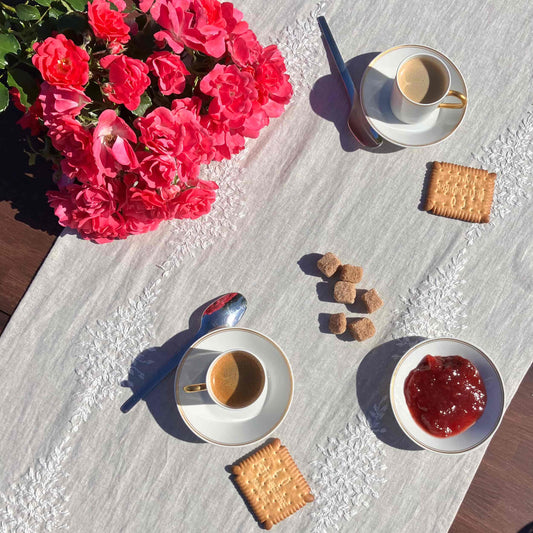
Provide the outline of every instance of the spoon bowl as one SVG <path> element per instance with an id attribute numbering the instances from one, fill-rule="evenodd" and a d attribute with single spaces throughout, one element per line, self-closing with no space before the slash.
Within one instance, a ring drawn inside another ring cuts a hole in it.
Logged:
<path id="1" fill-rule="evenodd" d="M 148 382 L 136 393 L 129 398 L 120 408 L 123 413 L 129 412 L 139 401 L 145 397 L 171 372 L 177 367 L 183 356 L 192 344 L 207 333 L 215 329 L 223 327 L 233 327 L 239 322 L 246 310 L 247 306 L 247 302 L 243 295 L 236 292 L 223 295 L 210 304 L 204 311 L 202 315 L 200 328 L 192 340 L 165 364 L 161 368 L 153 378 Z"/>

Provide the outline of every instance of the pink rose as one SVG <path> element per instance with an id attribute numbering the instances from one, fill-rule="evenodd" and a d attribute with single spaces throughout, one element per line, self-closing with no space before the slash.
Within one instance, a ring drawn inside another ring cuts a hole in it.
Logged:
<path id="1" fill-rule="evenodd" d="M 88 62 L 89 56 L 86 51 L 76 45 L 62 34 L 58 34 L 57 37 L 49 37 L 42 43 L 37 42 L 32 46 L 36 53 L 32 58 L 32 62 L 42 75 L 43 79 L 53 85 L 61 87 L 71 87 L 80 88 L 88 82 L 89 68 Z"/>
<path id="2" fill-rule="evenodd" d="M 172 111 L 162 107 L 157 108 L 147 115 L 136 120 L 135 125 L 141 133 L 139 138 L 140 142 L 144 144 L 158 154 L 171 156 L 176 158 L 178 174 L 181 180 L 187 183 L 198 176 L 200 164 L 209 162 L 213 157 L 212 142 L 206 129 L 201 125 L 198 112 L 201 101 L 197 98 L 175 99 L 172 104 Z"/>
<path id="3" fill-rule="evenodd" d="M 138 161 L 134 151 L 129 142 L 136 143 L 136 137 L 134 132 L 126 123 L 123 119 L 119 118 L 113 110 L 107 109 L 99 117 L 98 124 L 93 133 L 93 153 L 99 172 L 99 176 L 100 184 L 104 175 L 113 178 L 122 167 L 129 169 L 138 167 Z"/>
<path id="4" fill-rule="evenodd" d="M 69 116 L 61 117 L 51 124 L 48 134 L 54 147 L 64 156 L 61 165 L 63 173 L 71 179 L 76 179 L 81 182 L 96 185 L 98 184 L 98 169 L 95 162 L 92 150 L 93 140 L 93 134 L 73 118 Z"/>
<path id="5" fill-rule="evenodd" d="M 91 99 L 86 96 L 83 90 L 70 87 L 58 87 L 51 85 L 47 82 L 43 82 L 40 89 L 39 99 L 42 105 L 44 122 L 47 126 L 52 122 L 60 118 L 65 115 L 69 115 L 73 117 L 77 116 L 85 105 L 91 102 Z"/>
<path id="6" fill-rule="evenodd" d="M 236 130 L 231 130 L 224 121 L 217 120 L 211 114 L 201 115 L 201 124 L 206 128 L 213 143 L 214 154 L 213 159 L 217 161 L 224 159 L 230 159 L 233 155 L 238 153 L 244 149 L 245 143 L 245 139 L 243 135 Z"/>
<path id="7" fill-rule="evenodd" d="M 216 198 L 215 190 L 219 187 L 213 182 L 200 180 L 195 188 L 191 188 L 184 191 L 177 195 L 171 205 L 172 213 L 172 218 L 185 219 L 196 219 L 210 212 L 212 205 Z"/>
<path id="8" fill-rule="evenodd" d="M 222 15 L 221 4 L 216 0 L 156 0 L 150 12 L 154 20 L 164 29 L 154 35 L 155 39 L 160 42 L 166 42 L 174 52 L 179 53 L 183 50 L 184 45 L 216 58 L 220 57 L 225 53 L 226 23 Z"/>
<path id="9" fill-rule="evenodd" d="M 126 3 L 122 0 L 94 0 L 88 4 L 88 15 L 89 23 L 96 37 L 104 40 L 108 42 L 113 52 L 116 53 L 122 49 L 122 45 L 128 42 L 131 39 L 129 33 L 130 29 L 124 20 L 128 14 L 120 12 L 126 8 Z M 114 5 L 119 11 L 112 9 L 111 5 Z"/>
<path id="10" fill-rule="evenodd" d="M 177 166 L 175 158 L 167 155 L 154 154 L 149 152 L 144 152 L 139 155 L 140 165 L 138 171 L 140 180 L 149 187 L 154 188 L 166 187 L 172 185 L 177 176 Z"/>
<path id="11" fill-rule="evenodd" d="M 243 67 L 256 63 L 261 55 L 263 48 L 259 43 L 255 35 L 250 29 L 242 33 L 230 35 L 227 45 L 231 57 L 236 64 Z"/>
<path id="12" fill-rule="evenodd" d="M 259 94 L 259 101 L 269 117 L 276 117 L 281 115 L 285 106 L 290 100 L 293 93 L 292 87 L 289 81 L 289 77 L 286 73 L 286 69 L 283 57 L 275 44 L 264 48 L 256 66 L 254 64 L 255 78 Z"/>
<path id="13" fill-rule="evenodd" d="M 177 128 L 175 115 L 167 108 L 163 107 L 158 107 L 144 117 L 140 117 L 135 120 L 134 125 L 141 133 L 139 138 L 140 142 L 159 154 L 166 155 L 173 155 L 177 150 L 176 128 Z"/>
<path id="14" fill-rule="evenodd" d="M 213 158 L 212 141 L 206 129 L 201 125 L 199 112 L 202 101 L 198 98 L 185 98 L 172 101 L 172 112 L 175 116 L 177 127 L 176 135 L 177 145 L 177 149 L 174 153 L 178 164 L 178 174 L 182 182 L 186 184 L 195 184 L 199 173 L 199 165 L 209 163 Z"/>
<path id="15" fill-rule="evenodd" d="M 109 242 L 116 238 L 125 238 L 127 234 L 124 229 L 124 220 L 119 211 L 123 201 L 122 184 L 116 180 L 111 180 L 99 186 L 71 184 L 61 191 L 48 191 L 47 195 L 49 202 L 58 218 L 61 225 L 75 229 L 79 232 L 80 236 L 87 239 L 91 239 L 98 243 Z"/>
<path id="16" fill-rule="evenodd" d="M 120 104 L 124 104 L 126 108 L 132 111 L 136 109 L 139 105 L 141 96 L 150 84 L 150 79 L 147 75 L 149 71 L 148 66 L 140 60 L 121 55 L 108 55 L 101 59 L 100 63 L 103 68 L 109 69 L 109 84 L 103 85 L 103 91 L 111 101 Z"/>
<path id="17" fill-rule="evenodd" d="M 185 76 L 189 73 L 179 56 L 168 52 L 154 52 L 147 60 L 147 64 L 149 68 L 155 75 L 158 79 L 158 85 L 163 95 L 176 94 L 182 93 L 185 87 Z"/>
<path id="18" fill-rule="evenodd" d="M 41 134 L 45 128 L 44 127 L 42 122 L 43 112 L 41 102 L 37 99 L 28 109 L 24 114 L 16 123 L 23 129 L 29 129 L 32 136 L 37 136 Z"/>
<path id="19" fill-rule="evenodd" d="M 252 75 L 246 71 L 241 71 L 234 65 L 228 65 L 216 64 L 214 68 L 203 78 L 200 84 L 200 90 L 205 94 L 214 97 L 209 107 L 209 113 L 216 117 L 220 117 L 227 120 L 230 128 L 237 128 L 242 126 L 244 122 L 253 112 L 253 102 L 257 100 L 258 95 Z"/>
<path id="20" fill-rule="evenodd" d="M 154 34 L 155 40 L 161 43 L 166 42 L 174 52 L 178 54 L 184 50 L 183 32 L 186 28 L 193 24 L 194 15 L 188 9 L 190 4 L 190 0 L 156 0 L 150 11 L 151 15 L 158 25 L 162 27 L 164 31 L 160 31 Z"/>

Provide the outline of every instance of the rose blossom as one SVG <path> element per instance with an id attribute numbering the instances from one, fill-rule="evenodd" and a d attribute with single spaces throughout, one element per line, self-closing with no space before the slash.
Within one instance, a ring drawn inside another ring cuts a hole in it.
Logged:
<path id="1" fill-rule="evenodd" d="M 255 74 L 254 76 L 256 81 L 259 94 L 259 99 L 263 108 L 269 117 L 277 117 L 282 114 L 285 105 L 289 102 L 293 92 L 286 70 L 284 60 L 276 45 L 270 45 L 264 49 L 258 61 L 258 64 L 254 66 Z"/>
<path id="2" fill-rule="evenodd" d="M 122 0 L 95 0 L 88 4 L 88 15 L 89 23 L 96 37 L 104 40 L 110 43 L 112 52 L 118 52 L 122 49 L 122 45 L 128 42 L 130 38 L 129 33 L 129 27 L 124 21 L 128 14 L 120 12 L 126 8 L 126 3 Z M 110 5 L 113 4 L 119 11 L 113 10 Z"/>
<path id="3" fill-rule="evenodd" d="M 172 184 L 177 175 L 177 166 L 175 158 L 167 155 L 153 154 L 146 151 L 139 155 L 140 164 L 138 172 L 140 180 L 149 187 L 154 188 L 166 187 Z"/>
<path id="4" fill-rule="evenodd" d="M 224 66 L 218 63 L 201 81 L 200 88 L 203 93 L 214 97 L 209 106 L 209 113 L 216 119 L 225 121 L 229 129 L 237 130 L 244 135 L 250 137 L 257 137 L 260 129 L 268 124 L 268 117 L 257 100 L 258 96 L 255 82 L 251 74 L 246 71 L 241 71 L 234 65 Z"/>
<path id="5" fill-rule="evenodd" d="M 222 15 L 221 4 L 216 0 L 156 0 L 150 11 L 153 18 L 164 29 L 154 35 L 156 41 L 167 43 L 174 52 L 179 53 L 183 50 L 184 45 L 216 58 L 220 57 L 225 53 L 226 23 Z"/>
<path id="6" fill-rule="evenodd" d="M 154 52 L 147 60 L 147 64 L 149 68 L 155 75 L 158 79 L 158 85 L 163 95 L 176 94 L 182 93 L 185 87 L 185 76 L 190 74 L 179 56 L 165 51 L 163 52 Z"/>
<path id="7" fill-rule="evenodd" d="M 141 133 L 139 138 L 140 142 L 157 153 L 165 155 L 173 155 L 177 149 L 176 130 L 176 119 L 172 112 L 166 107 L 158 107 L 144 117 L 140 117 L 135 120 L 134 125 Z"/>
<path id="8" fill-rule="evenodd" d="M 62 34 L 58 34 L 57 37 L 49 37 L 42 43 L 36 43 L 32 46 L 36 53 L 32 58 L 33 65 L 38 69 L 45 81 L 55 86 L 80 88 L 88 82 L 89 68 L 88 62 L 89 56 L 86 51 L 76 45 Z"/>
<path id="9" fill-rule="evenodd" d="M 206 129 L 201 125 L 199 112 L 201 105 L 201 101 L 198 97 L 178 99 L 172 102 L 172 112 L 176 119 L 177 129 L 176 133 L 177 149 L 174 153 L 177 159 L 178 167 L 178 174 L 182 182 L 189 184 L 195 184 L 200 170 L 199 165 L 208 163 L 213 159 L 212 141 Z"/>
<path id="10" fill-rule="evenodd" d="M 263 50 L 263 49 L 252 30 L 248 30 L 239 34 L 232 34 L 228 40 L 227 47 L 234 62 L 240 66 L 245 67 L 256 62 L 260 56 Z"/>
<path id="11" fill-rule="evenodd" d="M 140 60 L 121 55 L 109 55 L 101 59 L 100 63 L 103 68 L 109 69 L 109 77 L 110 83 L 103 86 L 103 91 L 111 101 L 120 104 L 124 104 L 126 108 L 132 111 L 136 109 L 139 105 L 141 96 L 150 84 L 150 79 L 147 75 L 149 71 L 148 66 Z"/>
<path id="12" fill-rule="evenodd" d="M 93 140 L 93 134 L 72 117 L 65 116 L 50 124 L 50 128 L 48 133 L 53 145 L 64 157 L 61 163 L 61 168 L 64 174 L 70 178 L 74 178 L 83 183 L 89 183 L 95 185 L 99 184 L 98 175 L 98 169 L 95 162 L 92 150 Z"/>
<path id="13" fill-rule="evenodd" d="M 59 220 L 60 225 L 76 229 L 83 238 L 91 239 L 98 243 L 109 242 L 115 238 L 125 238 L 127 234 L 124 229 L 124 220 L 119 210 L 123 201 L 122 184 L 116 180 L 110 180 L 99 186 L 71 184 L 61 191 L 48 191 L 47 194 L 49 202 Z"/>
<path id="14" fill-rule="evenodd" d="M 100 182 L 104 175 L 111 177 L 116 176 L 118 170 L 123 166 L 129 169 L 137 167 L 139 163 L 134 151 L 129 142 L 136 143 L 136 137 L 133 131 L 124 120 L 117 116 L 113 110 L 107 109 L 100 116 L 96 127 L 93 133 L 93 153 L 99 172 L 99 178 Z"/>
<path id="15" fill-rule="evenodd" d="M 230 159 L 233 155 L 238 153 L 244 149 L 245 140 L 243 135 L 236 130 L 232 130 L 227 126 L 226 122 L 215 119 L 212 115 L 208 114 L 200 117 L 202 125 L 206 128 L 213 143 L 214 156 L 212 157 L 217 161 L 224 159 Z"/>
<path id="16" fill-rule="evenodd" d="M 81 109 L 91 101 L 81 89 L 65 87 L 56 87 L 46 82 L 42 82 L 39 98 L 42 105 L 44 122 L 47 126 L 52 122 L 65 115 L 76 116 L 80 113 Z"/>
<path id="17" fill-rule="evenodd" d="M 185 219 L 196 219 L 210 212 L 212 205 L 216 198 L 215 190 L 219 187 L 212 181 L 199 180 L 197 186 L 186 190 L 177 195 L 173 201 L 169 205 L 169 209 L 172 210 L 172 218 Z"/>

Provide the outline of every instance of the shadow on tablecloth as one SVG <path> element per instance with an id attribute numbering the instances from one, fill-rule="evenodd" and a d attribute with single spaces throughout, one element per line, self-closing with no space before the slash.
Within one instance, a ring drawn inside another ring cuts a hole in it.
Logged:
<path id="1" fill-rule="evenodd" d="M 395 448 L 406 450 L 423 450 L 418 446 L 406 436 L 396 421 L 390 404 L 389 391 L 391 377 L 398 361 L 403 354 L 412 347 L 426 338 L 416 336 L 410 336 L 392 340 L 377 346 L 368 353 L 361 362 L 357 372 L 356 383 L 358 402 L 377 438 L 386 444 Z M 377 428 L 373 427 L 375 423 L 375 413 L 374 408 L 383 398 L 387 398 L 387 409 Z"/>
<path id="2" fill-rule="evenodd" d="M 347 124 L 350 107 L 347 96 L 342 80 L 335 64 L 328 53 L 328 58 L 331 74 L 319 78 L 314 84 L 310 93 L 310 104 L 314 112 L 334 124 L 339 134 L 339 139 L 342 149 L 346 152 L 353 152 L 357 150 L 364 150 L 376 153 L 392 153 L 404 149 L 385 141 L 378 149 L 370 149 L 359 144 L 355 139 L 349 129 Z M 345 63 L 358 91 L 363 74 L 368 64 L 380 53 L 376 52 L 370 52 L 353 57 Z"/>
<path id="3" fill-rule="evenodd" d="M 203 311 L 210 302 L 203 304 L 194 311 L 189 320 L 189 328 L 175 335 L 161 346 L 148 348 L 137 356 L 131 366 L 127 381 L 123 385 L 130 388 L 134 394 L 170 359 L 181 349 L 191 342 L 200 325 Z M 205 443 L 191 431 L 182 419 L 176 406 L 174 390 L 175 371 L 173 371 L 148 395 L 144 401 L 155 421 L 167 434 L 184 441 L 194 443 Z"/>

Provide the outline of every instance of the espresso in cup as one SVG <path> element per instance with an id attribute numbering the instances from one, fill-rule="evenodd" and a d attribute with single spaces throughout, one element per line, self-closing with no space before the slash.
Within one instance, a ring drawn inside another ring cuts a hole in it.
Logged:
<path id="1" fill-rule="evenodd" d="M 207 371 L 206 382 L 190 385 L 183 387 L 184 392 L 191 393 L 206 391 L 214 402 L 222 406 L 233 409 L 240 409 L 251 405 L 259 399 L 265 387 L 266 381 L 266 375 L 263 365 L 260 360 L 250 353 L 245 351 L 236 349 L 223 352 L 212 361 Z"/>
<path id="2" fill-rule="evenodd" d="M 240 408 L 248 406 L 258 399 L 265 385 L 265 374 L 262 366 L 255 356 L 247 352 L 235 350 L 223 354 L 215 363 L 210 372 L 210 386 L 212 393 L 221 404 L 231 408 Z"/>

